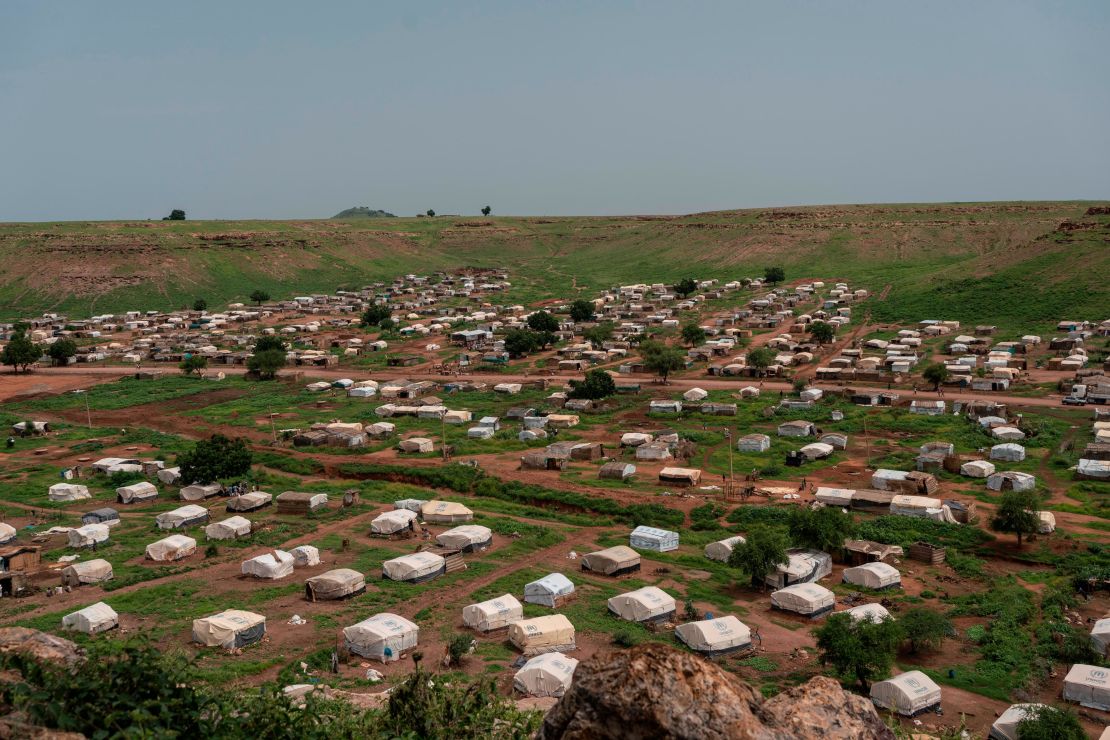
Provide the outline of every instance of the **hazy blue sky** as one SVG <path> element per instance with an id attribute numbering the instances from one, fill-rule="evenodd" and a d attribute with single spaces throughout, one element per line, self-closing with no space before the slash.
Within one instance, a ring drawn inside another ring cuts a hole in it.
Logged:
<path id="1" fill-rule="evenodd" d="M 368 205 L 408 216 L 431 207 L 442 213 L 474 213 L 487 202 L 500 214 L 672 213 L 754 206 L 817 203 L 1110 197 L 1110 2 L 931 1 L 709 2 L 329 2 L 2 0 L 0 4 L 0 220 L 156 218 L 179 206 L 192 218 L 325 217 L 351 205 Z"/>

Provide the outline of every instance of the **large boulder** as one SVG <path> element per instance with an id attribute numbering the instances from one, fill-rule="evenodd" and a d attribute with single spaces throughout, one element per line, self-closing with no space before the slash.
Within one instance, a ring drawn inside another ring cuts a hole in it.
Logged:
<path id="1" fill-rule="evenodd" d="M 0 653 L 14 653 L 43 662 L 58 663 L 66 665 L 73 665 L 83 660 L 86 653 L 72 641 L 32 629 L 20 627 L 0 628 Z"/>
<path id="2" fill-rule="evenodd" d="M 818 727 L 823 740 L 858 739 L 893 740 L 894 735 L 883 723 L 869 700 L 847 693 L 833 680 L 821 676 L 765 702 L 757 690 L 704 659 L 662 644 L 648 643 L 626 650 L 595 656 L 578 664 L 572 686 L 547 715 L 537 737 L 543 740 L 585 740 L 593 738 L 703 740 L 725 739 L 780 740 L 812 737 Z"/>

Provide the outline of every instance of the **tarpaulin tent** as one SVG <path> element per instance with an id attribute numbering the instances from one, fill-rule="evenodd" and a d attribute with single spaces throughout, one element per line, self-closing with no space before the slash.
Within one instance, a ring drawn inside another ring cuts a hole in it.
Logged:
<path id="1" fill-rule="evenodd" d="M 750 629 L 734 616 L 728 615 L 723 617 L 687 623 L 677 627 L 676 632 L 677 639 L 694 651 L 713 656 L 749 649 L 752 643 Z"/>
<path id="2" fill-rule="evenodd" d="M 158 515 L 155 518 L 158 527 L 163 530 L 184 528 L 190 526 L 206 523 L 209 518 L 208 511 L 203 507 L 194 504 L 190 504 Z"/>
<path id="3" fill-rule="evenodd" d="M 396 509 L 410 511 L 417 514 L 420 514 L 421 508 L 427 501 L 418 499 L 409 498 L 395 501 L 393 504 Z"/>
<path id="4" fill-rule="evenodd" d="M 1110 669 L 1084 664 L 1075 664 L 1069 671 L 1064 680 L 1063 691 L 1063 698 L 1068 701 L 1076 702 L 1083 706 L 1104 711 L 1110 711 Z"/>
<path id="5" fill-rule="evenodd" d="M 771 439 L 767 434 L 753 433 L 739 437 L 737 441 L 737 450 L 741 452 L 765 452 L 769 450 L 771 446 Z"/>
<path id="6" fill-rule="evenodd" d="M 996 460 L 1012 462 L 1022 461 L 1025 457 L 1025 450 L 1023 446 L 1015 443 L 1002 443 L 991 447 L 989 455 L 991 460 Z"/>
<path id="7" fill-rule="evenodd" d="M 279 579 L 292 574 L 294 569 L 294 556 L 288 552 L 280 550 L 276 550 L 271 553 L 266 553 L 244 561 L 241 565 L 241 570 L 243 574 L 265 579 Z"/>
<path id="8" fill-rule="evenodd" d="M 306 598 L 310 601 L 334 600 L 347 598 L 363 592 L 366 587 L 365 577 L 362 573 L 348 568 L 340 568 L 331 570 L 319 575 L 311 577 L 306 580 L 305 587 Z"/>
<path id="9" fill-rule="evenodd" d="M 180 488 L 179 495 L 181 500 L 190 501 L 197 501 L 219 495 L 223 490 L 221 485 L 217 483 L 212 483 L 208 484 L 194 484 Z"/>
<path id="10" fill-rule="evenodd" d="M 1034 715 L 1036 711 L 1047 706 L 1042 704 L 1028 703 L 1020 703 L 1012 705 L 1004 711 L 992 725 L 988 735 L 988 740 L 1020 740 L 1018 727 L 1023 720 Z"/>
<path id="11" fill-rule="evenodd" d="M 57 483 L 50 486 L 48 490 L 48 499 L 51 501 L 61 502 L 78 500 L 91 498 L 91 495 L 86 485 L 66 483 Z"/>
<path id="12" fill-rule="evenodd" d="M 698 469 L 675 467 L 664 467 L 658 474 L 659 480 L 664 483 L 670 483 L 675 485 L 690 486 L 697 485 L 700 481 L 702 471 Z"/>
<path id="13" fill-rule="evenodd" d="M 814 583 L 798 583 L 776 591 L 771 594 L 772 607 L 780 610 L 793 612 L 812 618 L 818 617 L 832 610 L 835 605 L 835 598 L 833 592 L 826 588 Z"/>
<path id="14" fill-rule="evenodd" d="M 1092 649 L 1101 656 L 1110 657 L 1110 617 L 1106 617 L 1095 622 L 1092 628 L 1090 639 Z"/>
<path id="15" fill-rule="evenodd" d="M 415 526 L 418 516 L 415 512 L 405 509 L 396 509 L 379 514 L 371 523 L 371 534 L 386 536 L 410 529 Z"/>
<path id="16" fill-rule="evenodd" d="M 524 602 L 551 607 L 555 607 L 573 594 L 575 590 L 574 584 L 564 575 L 560 573 L 552 573 L 537 580 L 526 584 L 524 588 Z"/>
<path id="17" fill-rule="evenodd" d="M 1004 472 L 997 472 L 988 477 L 986 485 L 989 490 L 1001 491 L 1003 490 L 1026 491 L 1034 490 L 1036 485 L 1036 479 L 1034 475 L 1017 471 L 1006 471 Z"/>
<path id="18" fill-rule="evenodd" d="M 0 523 L 0 544 L 6 544 L 16 539 L 17 535 L 17 530 L 9 524 L 4 523 Z"/>
<path id="19" fill-rule="evenodd" d="M 679 536 L 677 532 L 642 525 L 637 527 L 630 533 L 630 547 L 661 552 L 676 550 L 679 545 Z"/>
<path id="20" fill-rule="evenodd" d="M 104 602 L 99 602 L 74 612 L 66 615 L 62 619 L 63 629 L 74 630 L 87 634 L 93 634 L 109 630 L 118 627 L 118 613 Z"/>
<path id="21" fill-rule="evenodd" d="M 941 688 L 921 671 L 908 671 L 886 680 L 874 683 L 870 691 L 870 696 L 874 704 L 880 708 L 887 709 L 902 715 L 911 717 L 934 708 L 941 703 Z"/>
<path id="22" fill-rule="evenodd" d="M 492 532 L 490 528 L 479 525 L 461 525 L 448 530 L 436 536 L 437 543 L 446 548 L 460 550 L 464 552 L 471 552 L 483 548 L 489 548 L 492 544 Z"/>
<path id="23" fill-rule="evenodd" d="M 850 507 L 853 496 L 855 491 L 851 489 L 846 489 L 823 487 L 818 487 L 815 492 L 816 500 L 828 506 L 841 507 Z"/>
<path id="24" fill-rule="evenodd" d="M 480 632 L 488 632 L 508 627 L 510 623 L 523 619 L 523 605 L 509 593 L 493 599 L 464 607 L 462 613 L 464 625 Z"/>
<path id="25" fill-rule="evenodd" d="M 855 621 L 861 621 L 866 619 L 875 622 L 879 622 L 885 619 L 891 618 L 889 611 L 879 603 L 870 603 L 857 606 L 843 612 L 847 614 Z"/>
<path id="26" fill-rule="evenodd" d="M 87 561 L 73 563 L 62 569 L 61 576 L 63 585 L 70 586 L 75 586 L 105 582 L 112 579 L 114 575 L 112 565 L 105 559 L 94 559 Z"/>
<path id="27" fill-rule="evenodd" d="M 196 550 L 196 539 L 183 535 L 172 535 L 148 545 L 145 551 L 147 558 L 157 561 L 169 561 L 180 560 L 193 554 Z"/>
<path id="28" fill-rule="evenodd" d="M 942 508 L 943 504 L 942 499 L 912 495 L 896 495 L 891 499 L 890 512 L 893 515 L 920 517 L 928 517 L 928 511 Z"/>
<path id="29" fill-rule="evenodd" d="M 509 625 L 509 641 L 526 655 L 533 655 L 557 651 L 562 652 L 575 649 L 575 629 L 564 614 L 554 614 L 515 622 Z"/>
<path id="30" fill-rule="evenodd" d="M 972 460 L 962 464 L 960 470 L 961 474 L 969 477 L 978 478 L 986 478 L 995 472 L 995 465 L 989 461 L 981 460 Z"/>
<path id="31" fill-rule="evenodd" d="M 1038 522 L 1038 534 L 1050 534 L 1054 532 L 1056 528 L 1056 522 L 1054 514 L 1048 511 L 1036 511 Z"/>
<path id="32" fill-rule="evenodd" d="M 782 588 L 795 584 L 814 582 L 832 573 L 832 557 L 827 553 L 810 549 L 792 549 L 787 551 L 788 563 L 776 565 L 776 569 L 766 576 L 765 582 L 775 588 Z"/>
<path id="33" fill-rule="evenodd" d="M 423 503 L 420 510 L 421 516 L 426 522 L 451 524 L 469 521 L 473 519 L 473 512 L 464 505 L 452 502 L 434 500 Z"/>
<path id="34" fill-rule="evenodd" d="M 208 647 L 239 648 L 258 642 L 264 637 L 266 630 L 266 618 L 262 615 L 235 609 L 230 609 L 211 616 L 194 620 L 192 631 L 193 641 Z"/>
<path id="35" fill-rule="evenodd" d="M 277 496 L 276 501 L 279 513 L 307 514 L 327 508 L 328 502 L 327 494 L 295 491 L 285 491 Z"/>
<path id="36" fill-rule="evenodd" d="M 170 468 L 164 468 L 156 472 L 156 476 L 161 483 L 168 485 L 173 485 L 179 482 L 181 478 L 180 467 L 175 466 Z"/>
<path id="37" fill-rule="evenodd" d="M 711 560 L 722 562 L 728 562 L 734 547 L 747 541 L 744 537 L 737 535 L 705 545 L 704 552 L 705 557 Z"/>
<path id="38" fill-rule="evenodd" d="M 137 503 L 152 500 L 158 496 L 158 489 L 150 482 L 143 481 L 129 485 L 120 487 L 116 489 L 117 499 L 120 503 L 126 504 Z"/>
<path id="39" fill-rule="evenodd" d="M 251 531 L 251 522 L 244 517 L 235 515 L 221 521 L 212 523 L 206 526 L 205 531 L 207 539 L 214 540 L 220 540 L 235 539 L 239 537 L 249 535 Z"/>
<path id="40" fill-rule="evenodd" d="M 607 602 L 609 611 L 625 620 L 637 622 L 660 622 L 669 620 L 674 616 L 676 608 L 675 599 L 661 589 L 653 586 L 648 586 L 609 598 Z"/>
<path id="41" fill-rule="evenodd" d="M 899 571 L 891 565 L 881 562 L 872 562 L 853 567 L 847 568 L 843 571 L 843 579 L 845 583 L 856 585 L 876 590 L 883 589 L 895 589 L 901 586 Z"/>
<path id="42" fill-rule="evenodd" d="M 92 524 L 99 523 L 111 527 L 120 523 L 119 513 L 114 508 L 104 507 L 87 512 L 82 515 L 82 524 Z"/>
<path id="43" fill-rule="evenodd" d="M 272 494 L 260 491 L 256 491 L 229 498 L 226 505 L 226 510 L 230 512 L 234 511 L 247 512 L 270 506 L 273 499 Z"/>
<path id="44" fill-rule="evenodd" d="M 402 617 L 389 613 L 379 613 L 354 625 L 344 628 L 343 633 L 346 646 L 349 652 L 371 659 L 387 662 L 399 660 L 403 651 L 416 647 L 418 643 L 419 629 L 416 624 Z"/>
<path id="45" fill-rule="evenodd" d="M 834 452 L 835 448 L 830 444 L 819 442 L 804 445 L 799 451 L 804 456 L 807 461 L 813 461 L 823 459 L 828 457 Z"/>
<path id="46" fill-rule="evenodd" d="M 311 567 L 317 565 L 321 562 L 318 548 L 311 545 L 301 545 L 291 549 L 289 552 L 294 557 L 294 567 Z"/>
<path id="47" fill-rule="evenodd" d="M 89 524 L 81 527 L 69 530 L 68 535 L 68 543 L 70 547 L 81 548 L 89 547 L 108 541 L 110 533 L 109 527 L 104 524 Z"/>
<path id="48" fill-rule="evenodd" d="M 391 580 L 417 583 L 431 580 L 445 573 L 446 565 L 445 559 L 441 556 L 430 552 L 419 552 L 385 561 L 382 566 L 383 577 Z"/>
<path id="49" fill-rule="evenodd" d="M 627 546 L 616 546 L 581 556 L 581 569 L 610 576 L 618 576 L 627 573 L 639 571 L 641 566 L 640 555 Z"/>
<path id="50" fill-rule="evenodd" d="M 531 696 L 542 697 L 561 697 L 570 686 L 578 661 L 559 652 L 551 652 L 535 656 L 528 660 L 514 676 L 513 684 L 516 690 Z"/>

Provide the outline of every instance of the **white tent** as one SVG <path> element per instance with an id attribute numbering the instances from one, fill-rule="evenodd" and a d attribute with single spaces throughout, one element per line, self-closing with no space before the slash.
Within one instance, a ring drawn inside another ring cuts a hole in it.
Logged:
<path id="1" fill-rule="evenodd" d="M 294 567 L 311 567 L 317 565 L 321 562 L 318 548 L 310 545 L 301 545 L 291 549 L 289 552 L 294 557 Z"/>
<path id="2" fill-rule="evenodd" d="M 855 621 L 862 621 L 866 619 L 875 622 L 879 622 L 885 619 L 891 618 L 889 611 L 879 603 L 870 603 L 857 606 L 843 612 L 847 614 Z"/>
<path id="3" fill-rule="evenodd" d="M 1038 526 L 1038 534 L 1050 534 L 1054 532 L 1056 528 L 1056 521 L 1053 513 L 1048 511 L 1038 511 L 1037 516 L 1039 521 Z"/>
<path id="4" fill-rule="evenodd" d="M 851 584 L 877 590 L 899 588 L 901 584 L 899 571 L 891 565 L 881 562 L 870 562 L 859 566 L 847 568 L 843 571 L 843 579 L 845 583 Z"/>
<path id="5" fill-rule="evenodd" d="M 1095 622 L 1092 628 L 1090 639 L 1092 649 L 1101 656 L 1105 656 L 1110 657 L 1110 617 L 1106 617 Z"/>
<path id="6" fill-rule="evenodd" d="M 421 507 L 421 515 L 424 520 L 431 523 L 454 523 L 470 521 L 473 517 L 473 512 L 463 504 L 434 500 L 424 503 Z"/>
<path id="7" fill-rule="evenodd" d="M 346 598 L 363 592 L 366 586 L 365 578 L 362 573 L 348 568 L 340 568 L 331 570 L 319 575 L 311 577 L 306 580 L 306 598 L 311 601 L 333 600 Z"/>
<path id="8" fill-rule="evenodd" d="M 570 686 L 578 661 L 558 651 L 538 655 L 528 660 L 514 676 L 514 688 L 518 691 L 532 696 L 543 697 L 561 697 Z"/>
<path id="9" fill-rule="evenodd" d="M 937 706 L 941 701 L 941 688 L 921 671 L 908 671 L 886 680 L 874 683 L 870 691 L 870 696 L 874 704 L 880 708 L 887 709 L 905 716 L 914 716 Z"/>
<path id="10" fill-rule="evenodd" d="M 194 484 L 180 488 L 179 494 L 181 500 L 190 501 L 197 501 L 219 495 L 223 488 L 217 483 L 212 483 L 208 484 Z"/>
<path id="11" fill-rule="evenodd" d="M 735 546 L 746 542 L 745 538 L 737 535 L 705 545 L 704 554 L 708 559 L 720 562 L 727 562 Z"/>
<path id="12" fill-rule="evenodd" d="M 410 498 L 394 501 L 393 506 L 397 509 L 410 511 L 419 515 L 421 512 L 422 506 L 428 501 Z"/>
<path id="13" fill-rule="evenodd" d="M 988 736 L 988 740 L 1020 740 L 1018 729 L 1019 724 L 1029 715 L 1033 714 L 1036 710 L 1046 706 L 1042 704 L 1026 703 L 1021 703 L 1012 705 L 1001 714 L 991 727 Z"/>
<path id="14" fill-rule="evenodd" d="M 720 618 L 692 622 L 681 625 L 676 629 L 676 637 L 689 648 L 700 653 L 712 655 L 719 655 L 746 649 L 751 647 L 751 630 L 735 616 L 728 615 Z"/>
<path id="15" fill-rule="evenodd" d="M 196 550 L 196 539 L 183 535 L 172 535 L 148 545 L 145 551 L 147 558 L 157 561 L 173 561 L 185 558 L 193 554 Z"/>
<path id="16" fill-rule="evenodd" d="M 17 535 L 17 530 L 12 526 L 6 523 L 0 523 L 0 544 L 6 544 L 14 540 Z"/>
<path id="17" fill-rule="evenodd" d="M 161 483 L 168 485 L 175 485 L 181 478 L 180 467 L 164 468 L 156 472 L 156 476 Z"/>
<path id="18" fill-rule="evenodd" d="M 607 602 L 609 611 L 625 620 L 637 622 L 654 622 L 665 621 L 674 616 L 676 607 L 675 599 L 659 588 L 652 586 L 648 586 L 639 589 L 612 597 Z"/>
<path id="19" fill-rule="evenodd" d="M 273 553 L 266 553 L 244 561 L 241 565 L 241 570 L 243 574 L 265 579 L 279 579 L 292 574 L 294 569 L 294 556 L 288 552 L 276 549 Z"/>
<path id="20" fill-rule="evenodd" d="M 772 607 L 785 611 L 789 611 L 813 618 L 818 617 L 832 610 L 835 604 L 835 598 L 833 592 L 826 588 L 814 583 L 799 583 L 776 591 L 771 594 Z"/>
<path id="21" fill-rule="evenodd" d="M 116 491 L 118 502 L 125 504 L 136 503 L 151 500 L 158 496 L 158 490 L 152 483 L 145 481 L 117 488 Z"/>
<path id="22" fill-rule="evenodd" d="M 1024 439 L 1026 435 L 1018 428 L 1013 426 L 996 426 L 991 429 L 991 434 L 994 438 L 1006 441 L 1018 441 Z"/>
<path id="23" fill-rule="evenodd" d="M 969 477 L 980 478 L 986 478 L 995 472 L 995 464 L 982 460 L 972 460 L 962 464 L 960 470 L 961 474 Z"/>
<path id="24" fill-rule="evenodd" d="M 524 602 L 554 607 L 574 593 L 575 589 L 573 582 L 562 573 L 552 573 L 535 581 L 526 584 L 524 588 Z"/>
<path id="25" fill-rule="evenodd" d="M 93 634 L 109 630 L 118 627 L 118 614 L 109 606 L 103 602 L 99 602 L 64 616 L 62 620 L 63 629 L 74 630 L 87 634 Z"/>
<path id="26" fill-rule="evenodd" d="M 371 533 L 377 535 L 390 535 L 411 528 L 419 517 L 415 512 L 405 509 L 396 509 L 379 514 L 371 523 Z"/>
<path id="27" fill-rule="evenodd" d="M 68 535 L 68 543 L 70 547 L 80 548 L 91 547 L 96 544 L 107 542 L 110 534 L 110 530 L 108 526 L 103 524 L 89 524 L 81 527 L 69 530 Z"/>
<path id="28" fill-rule="evenodd" d="M 526 655 L 533 655 L 558 651 L 563 652 L 575 649 L 575 629 L 564 614 L 554 614 L 515 622 L 509 625 L 509 641 Z"/>
<path id="29" fill-rule="evenodd" d="M 820 442 L 816 442 L 805 445 L 800 449 L 800 453 L 805 457 L 807 461 L 811 461 L 823 459 L 829 457 L 834 451 L 834 447 L 829 444 Z"/>
<path id="30" fill-rule="evenodd" d="M 487 527 L 479 525 L 461 525 L 448 530 L 436 536 L 437 543 L 446 548 L 463 550 L 465 552 L 472 552 L 492 545 L 492 531 Z"/>
<path id="31" fill-rule="evenodd" d="M 636 447 L 653 442 L 653 435 L 645 433 L 630 432 L 622 434 L 620 441 L 620 446 L 625 447 Z"/>
<path id="32" fill-rule="evenodd" d="M 86 485 L 63 483 L 57 483 L 50 486 L 48 492 L 48 499 L 52 501 L 65 502 L 91 498 L 91 495 Z"/>
<path id="33" fill-rule="evenodd" d="M 988 477 L 986 485 L 988 489 L 999 491 L 1003 490 L 1026 491 L 1034 490 L 1036 485 L 1036 479 L 1034 475 L 1017 471 L 996 472 Z"/>
<path id="34" fill-rule="evenodd" d="M 700 401 L 708 397 L 708 392 L 700 388 L 694 387 L 683 393 L 683 399 L 687 401 L 694 402 Z"/>
<path id="35" fill-rule="evenodd" d="M 208 647 L 239 648 L 260 641 L 266 632 L 266 619 L 263 615 L 235 609 L 230 609 L 211 616 L 194 620 L 192 631 L 193 641 Z"/>
<path id="36" fill-rule="evenodd" d="M 72 563 L 64 568 L 61 574 L 63 586 L 75 586 L 104 582 L 113 579 L 114 573 L 111 565 L 107 560 L 101 559 Z"/>
<path id="37" fill-rule="evenodd" d="M 1025 460 L 1025 448 L 1019 444 L 1008 442 L 992 446 L 990 452 L 989 456 L 991 460 L 1014 462 Z"/>
<path id="38" fill-rule="evenodd" d="M 818 501 L 829 506 L 840 507 L 849 507 L 855 492 L 853 489 L 844 489 L 824 487 L 818 487 L 815 492 L 815 496 Z"/>
<path id="39" fill-rule="evenodd" d="M 411 582 L 415 583 L 429 581 L 444 573 L 446 564 L 443 557 L 430 552 L 419 552 L 385 561 L 382 566 L 383 577 L 391 580 Z"/>
<path id="40" fill-rule="evenodd" d="M 204 507 L 193 504 L 189 504 L 171 511 L 160 514 L 155 517 L 157 525 L 160 529 L 177 529 L 208 522 L 208 511 Z"/>
<path id="41" fill-rule="evenodd" d="M 679 534 L 675 532 L 641 525 L 636 527 L 630 534 L 630 547 L 661 552 L 676 550 L 679 545 Z"/>
<path id="42" fill-rule="evenodd" d="M 462 613 L 464 625 L 480 632 L 488 632 L 506 627 L 512 622 L 523 619 L 523 605 L 509 593 L 493 599 L 464 607 Z"/>
<path id="43" fill-rule="evenodd" d="M 788 563 L 778 565 L 775 570 L 766 577 L 766 584 L 779 589 L 795 584 L 808 583 L 816 581 L 832 573 L 832 560 L 830 555 L 821 551 L 806 549 L 792 549 L 787 551 Z"/>
<path id="44" fill-rule="evenodd" d="M 221 521 L 212 523 L 206 526 L 205 531 L 207 539 L 214 540 L 219 540 L 236 539 L 237 537 L 249 535 L 251 531 L 251 522 L 244 517 L 235 515 Z"/>
<path id="45" fill-rule="evenodd" d="M 271 505 L 273 499 L 272 494 L 260 491 L 254 491 L 229 498 L 226 507 L 226 511 L 250 511 L 262 508 Z"/>
<path id="46" fill-rule="evenodd" d="M 639 571 L 641 566 L 640 555 L 630 548 L 625 546 L 617 546 L 588 554 L 581 557 L 581 568 L 585 570 L 611 576 L 617 576 L 632 572 Z"/>
<path id="47" fill-rule="evenodd" d="M 909 495 L 894 495 L 890 504 L 890 514 L 895 515 L 921 517 L 929 517 L 929 511 L 939 509 L 944 505 L 942 500 L 923 496 Z"/>
<path id="48" fill-rule="evenodd" d="M 347 649 L 352 653 L 383 662 L 399 661 L 403 651 L 416 647 L 418 643 L 419 629 L 416 624 L 402 617 L 389 613 L 379 613 L 354 625 L 344 628 L 343 633 Z"/>
<path id="49" fill-rule="evenodd" d="M 736 444 L 738 452 L 765 452 L 769 450 L 771 446 L 771 439 L 767 434 L 753 433 L 739 437 Z"/>
<path id="50" fill-rule="evenodd" d="M 1110 712 L 1110 669 L 1082 664 L 1075 664 L 1069 671 L 1064 680 L 1063 691 L 1063 698 L 1068 701 L 1076 702 L 1083 706 L 1104 711 Z"/>
<path id="51" fill-rule="evenodd" d="M 104 507 L 85 512 L 82 516 L 82 524 L 88 524 L 97 523 L 112 527 L 120 524 L 120 519 L 118 511 L 109 507 Z"/>
<path id="52" fill-rule="evenodd" d="M 427 438 L 416 437 L 400 441 L 397 446 L 400 451 L 408 453 L 428 453 L 434 451 L 434 444 L 432 440 Z"/>

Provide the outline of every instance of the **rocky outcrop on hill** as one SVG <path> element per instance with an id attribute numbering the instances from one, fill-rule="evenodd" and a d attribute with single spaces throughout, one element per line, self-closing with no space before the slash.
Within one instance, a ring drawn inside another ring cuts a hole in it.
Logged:
<path id="1" fill-rule="evenodd" d="M 373 218 L 395 218 L 394 214 L 381 210 L 371 209 L 365 206 L 347 208 L 331 218 L 335 219 L 356 218 L 366 217 Z"/>
<path id="2" fill-rule="evenodd" d="M 579 664 L 570 690 L 547 715 L 537 737 L 543 740 L 585 740 L 594 738 L 712 740 L 718 739 L 783 740 L 820 736 L 825 740 L 893 740 L 894 736 L 868 700 L 844 691 L 833 679 L 819 677 L 766 701 L 755 689 L 720 668 L 696 656 L 661 644 L 643 644 L 627 650 L 596 656 Z"/>
<path id="3" fill-rule="evenodd" d="M 86 653 L 71 641 L 32 629 L 20 627 L 0 628 L 0 653 L 13 653 L 42 662 L 73 665 L 83 660 Z"/>

